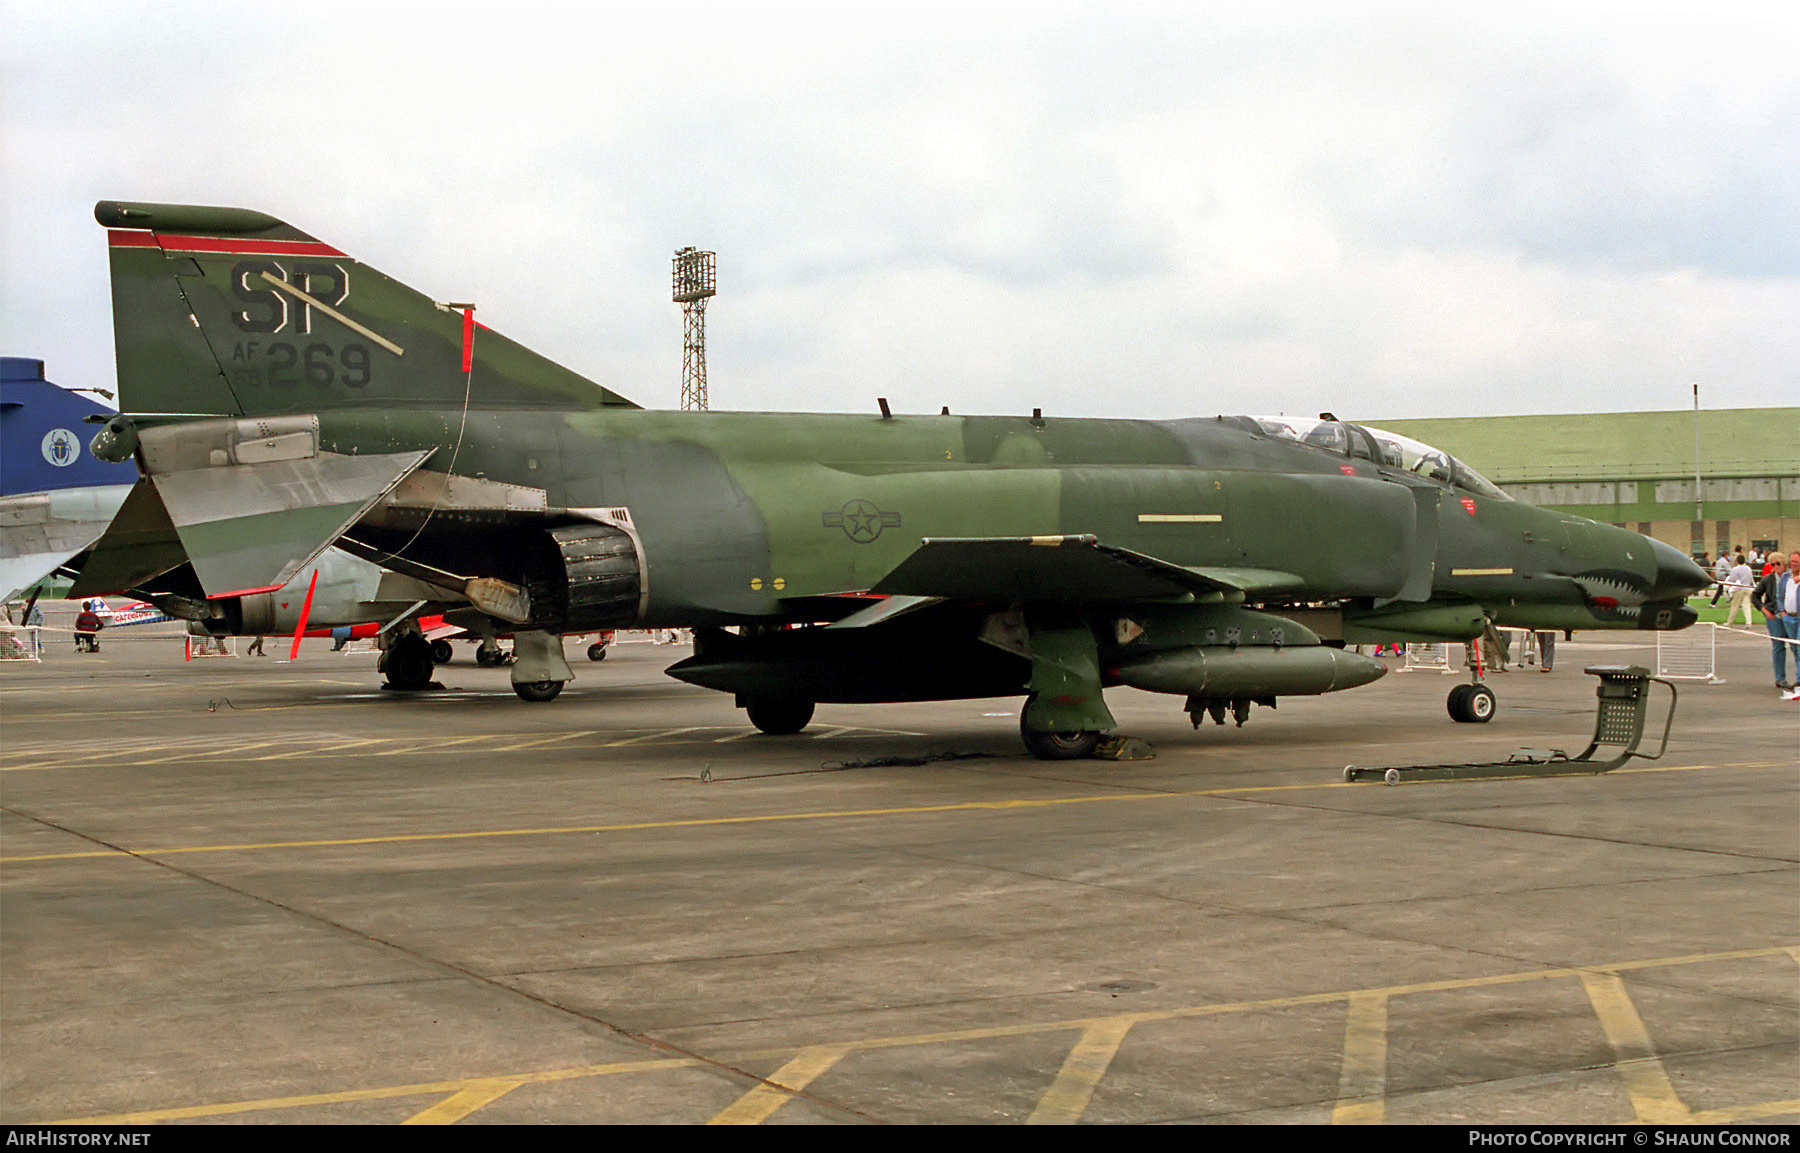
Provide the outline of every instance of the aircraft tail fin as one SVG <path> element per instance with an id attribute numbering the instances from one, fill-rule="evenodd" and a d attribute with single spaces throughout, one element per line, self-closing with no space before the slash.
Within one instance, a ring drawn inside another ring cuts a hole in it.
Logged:
<path id="1" fill-rule="evenodd" d="M 101 201 L 94 216 L 108 230 L 120 408 L 125 413 L 220 417 L 311 413 L 349 407 L 446 408 L 528 408 L 636 407 L 630 401 L 474 322 L 460 307 L 434 300 L 269 215 L 244 209 Z"/>

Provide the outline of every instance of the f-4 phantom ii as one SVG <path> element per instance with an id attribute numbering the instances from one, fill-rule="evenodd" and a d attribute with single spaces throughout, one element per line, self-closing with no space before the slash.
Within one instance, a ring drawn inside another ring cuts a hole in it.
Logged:
<path id="1" fill-rule="evenodd" d="M 1343 643 L 1470 639 L 1491 622 L 1545 629 L 1680 628 L 1695 620 L 1683 599 L 1708 577 L 1677 551 L 1636 533 L 1516 503 L 1461 462 L 1405 439 L 1332 419 L 1298 423 L 1233 416 L 1159 421 L 996 416 L 845 415 L 649 411 L 475 323 L 471 307 L 433 300 L 275 218 L 243 209 L 100 202 L 95 217 L 108 228 L 121 411 L 92 441 L 99 457 L 136 460 L 141 479 L 84 564 L 75 592 L 135 590 L 216 618 L 287 580 L 331 544 L 435 590 L 416 610 L 516 638 L 515 688 L 543 700 L 572 678 L 557 635 L 622 627 L 693 627 L 696 651 L 669 673 L 730 694 L 764 732 L 793 733 L 809 724 L 815 704 L 1024 696 L 1020 730 L 1030 751 L 1046 759 L 1086 756 L 1115 725 L 1102 690 L 1119 684 L 1181 696 L 1193 721 L 1372 682 L 1384 668 Z M 417 669 L 423 637 L 403 624 L 386 633 L 386 670 Z"/>

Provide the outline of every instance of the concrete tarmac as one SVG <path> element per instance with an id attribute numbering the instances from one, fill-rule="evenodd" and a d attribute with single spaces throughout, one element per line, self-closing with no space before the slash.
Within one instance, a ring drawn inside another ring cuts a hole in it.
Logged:
<path id="1" fill-rule="evenodd" d="M 1451 724 L 1443 703 L 1455 677 L 1418 671 L 1194 732 L 1175 698 L 1110 690 L 1122 730 L 1152 742 L 1153 761 L 1039 763 L 1018 744 L 1018 700 L 823 707 L 799 736 L 758 735 L 727 698 L 662 676 L 683 649 L 624 643 L 598 664 L 569 649 L 579 679 L 552 704 L 526 704 L 461 644 L 436 693 L 382 692 L 373 658 L 309 641 L 298 662 L 245 656 L 182 662 L 180 639 L 117 634 L 84 657 L 55 640 L 42 664 L 0 664 L 0 1122 L 583 1123 L 1579 1123 L 1800 1121 L 1800 706 L 1776 699 L 1765 641 L 1721 635 L 1718 685 L 1685 685 L 1668 756 L 1597 777 L 1405 784 L 1343 783 L 1344 764 L 1479 759 L 1528 745 L 1582 749 L 1593 728 L 1595 664 L 1654 663 L 1654 644 L 1623 633 L 1562 643 L 1557 670 L 1491 676 L 1501 707 L 1490 725 Z"/>

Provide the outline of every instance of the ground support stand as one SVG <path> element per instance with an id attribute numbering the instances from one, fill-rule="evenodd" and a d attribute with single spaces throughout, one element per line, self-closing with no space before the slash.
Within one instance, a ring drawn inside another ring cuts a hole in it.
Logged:
<path id="1" fill-rule="evenodd" d="M 1584 671 L 1601 679 L 1596 691 L 1598 703 L 1594 736 L 1587 748 L 1574 757 L 1559 749 L 1517 749 L 1504 761 L 1406 766 L 1345 767 L 1344 778 L 1350 782 L 1380 778 L 1390 785 L 1408 781 L 1575 775 L 1594 775 L 1618 768 L 1634 757 L 1655 760 L 1665 753 L 1677 702 L 1676 685 L 1641 666 L 1590 666 Z M 1661 744 L 1655 754 L 1639 752 L 1648 713 L 1650 682 L 1662 683 L 1670 692 Z M 1597 759 L 1603 750 L 1611 755 L 1606 759 Z"/>

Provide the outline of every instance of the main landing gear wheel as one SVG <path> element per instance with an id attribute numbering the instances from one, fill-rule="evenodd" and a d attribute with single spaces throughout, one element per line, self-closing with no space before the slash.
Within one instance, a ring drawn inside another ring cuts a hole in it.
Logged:
<path id="1" fill-rule="evenodd" d="M 450 662 L 454 654 L 450 641 L 439 639 L 430 642 L 430 649 L 434 662 L 438 664 L 446 664 Z"/>
<path id="2" fill-rule="evenodd" d="M 814 713 L 814 701 L 796 698 L 752 697 L 745 703 L 746 716 L 756 728 L 765 733 L 780 735 L 797 733 L 809 725 Z"/>
<path id="3" fill-rule="evenodd" d="M 430 687 L 434 665 L 431 646 L 420 636 L 399 638 L 384 654 L 382 666 L 388 685 L 397 690 L 416 691 Z"/>
<path id="4" fill-rule="evenodd" d="M 1492 719 L 1497 707 L 1496 695 L 1484 684 L 1461 684 L 1452 689 L 1446 700 L 1447 711 L 1452 719 L 1459 723 L 1486 723 Z"/>
<path id="5" fill-rule="evenodd" d="M 1022 721 L 1021 726 L 1021 737 L 1028 750 L 1037 758 L 1047 760 L 1065 760 L 1084 759 L 1092 756 L 1102 736 L 1099 731 L 1037 732 L 1025 728 Z"/>
<path id="6" fill-rule="evenodd" d="M 546 681 L 514 683 L 512 687 L 517 695 L 523 700 L 530 702 L 549 702 L 559 695 L 563 688 L 564 682 L 553 680 Z"/>

